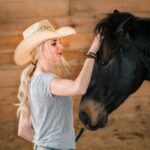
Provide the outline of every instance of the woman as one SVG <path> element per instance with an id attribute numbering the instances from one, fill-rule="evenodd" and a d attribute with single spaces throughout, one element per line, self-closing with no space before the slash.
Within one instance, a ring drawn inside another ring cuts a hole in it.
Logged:
<path id="1" fill-rule="evenodd" d="M 18 97 L 20 101 L 19 107 L 17 112 L 20 117 L 19 121 L 18 134 L 21 137 L 29 141 L 34 143 L 34 149 L 37 150 L 43 149 L 44 150 L 60 149 L 64 150 L 75 149 L 75 138 L 73 125 L 72 106 L 72 100 L 70 96 L 77 95 L 82 95 L 86 92 L 91 76 L 95 58 L 97 52 L 100 45 L 100 37 L 95 38 L 94 42 L 86 55 L 86 59 L 82 69 L 79 75 L 75 80 L 63 79 L 58 76 L 57 65 L 59 69 L 59 64 L 63 64 L 67 69 L 66 63 L 62 55 L 63 53 L 63 46 L 61 45 L 60 38 L 62 37 L 71 35 L 76 33 L 73 28 L 67 27 L 63 27 L 57 30 L 55 30 L 48 20 L 43 20 L 32 25 L 23 32 L 24 39 L 18 46 L 15 51 L 14 59 L 17 65 L 23 66 L 30 63 L 23 71 L 21 75 L 21 83 L 19 88 Z"/>

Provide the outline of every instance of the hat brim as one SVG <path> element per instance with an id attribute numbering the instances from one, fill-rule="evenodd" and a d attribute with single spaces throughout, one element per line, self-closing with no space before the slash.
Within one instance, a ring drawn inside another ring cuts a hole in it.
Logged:
<path id="1" fill-rule="evenodd" d="M 61 38 L 66 36 L 70 36 L 71 35 L 76 34 L 76 32 L 73 28 L 69 27 L 63 27 L 61 28 L 60 28 L 54 32 L 52 31 L 44 31 L 35 33 L 31 36 L 30 36 L 27 38 L 21 41 L 17 47 L 15 51 L 14 58 L 15 63 L 20 66 L 24 65 L 31 61 L 31 54 L 32 50 L 45 41 L 50 39 Z"/>

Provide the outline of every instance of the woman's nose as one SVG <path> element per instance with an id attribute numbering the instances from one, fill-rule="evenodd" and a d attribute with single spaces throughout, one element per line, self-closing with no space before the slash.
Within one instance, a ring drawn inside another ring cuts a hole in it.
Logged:
<path id="1" fill-rule="evenodd" d="M 58 48 L 57 52 L 58 54 L 62 54 L 63 52 L 64 47 L 63 47 L 61 43 L 58 45 Z"/>
<path id="2" fill-rule="evenodd" d="M 63 51 L 64 48 L 62 44 L 60 43 L 59 42 L 58 49 L 61 51 Z"/>

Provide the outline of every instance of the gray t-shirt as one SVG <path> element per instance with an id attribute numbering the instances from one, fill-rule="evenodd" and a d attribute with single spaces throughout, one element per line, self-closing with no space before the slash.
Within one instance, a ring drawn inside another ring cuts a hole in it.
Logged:
<path id="1" fill-rule="evenodd" d="M 37 145 L 50 148 L 65 149 L 75 149 L 75 137 L 73 123 L 72 101 L 72 98 L 68 96 L 52 96 L 51 92 L 50 91 L 50 86 L 51 80 L 57 75 L 50 73 L 45 73 L 41 72 L 32 77 L 31 76 L 31 81 L 29 87 L 30 98 L 31 116 L 32 124 L 35 131 L 34 142 Z"/>

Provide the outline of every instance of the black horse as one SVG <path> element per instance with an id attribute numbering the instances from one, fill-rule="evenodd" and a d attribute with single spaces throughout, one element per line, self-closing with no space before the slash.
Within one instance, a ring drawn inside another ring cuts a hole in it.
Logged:
<path id="1" fill-rule="evenodd" d="M 95 32 L 96 34 L 100 33 L 103 38 L 101 46 L 97 55 L 91 80 L 88 88 L 86 94 L 82 97 L 79 109 L 79 117 L 80 119 L 88 129 L 93 130 L 104 127 L 107 122 L 108 115 L 125 101 L 129 95 L 136 91 L 141 85 L 144 80 L 150 80 L 150 19 L 136 17 L 130 13 L 126 12 L 120 12 L 116 10 L 111 14 L 99 22 L 95 28 Z"/>

